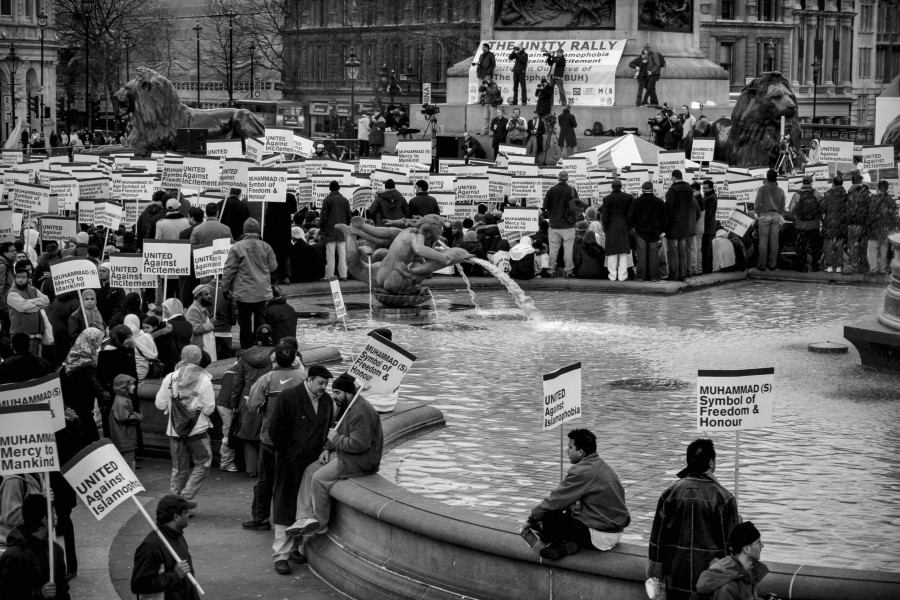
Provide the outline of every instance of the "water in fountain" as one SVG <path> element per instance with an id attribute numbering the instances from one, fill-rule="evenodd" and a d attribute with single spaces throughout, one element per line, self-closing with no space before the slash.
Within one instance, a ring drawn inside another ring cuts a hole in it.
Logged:
<path id="1" fill-rule="evenodd" d="M 436 324 L 439 323 L 438 312 L 437 306 L 436 305 L 436 301 L 433 293 L 429 288 L 428 291 L 432 301 L 434 315 L 434 319 Z"/>
<path id="2" fill-rule="evenodd" d="M 471 284 L 463 269 L 461 264 L 456 264 L 456 268 L 466 285 L 472 303 L 476 310 L 476 311 L 480 312 L 480 308 L 477 302 L 475 294 L 472 289 Z M 467 260 L 473 260 L 472 258 Z"/>
<path id="3" fill-rule="evenodd" d="M 527 319 L 532 320 L 540 320 L 541 314 L 535 305 L 531 297 L 524 293 L 524 292 L 510 276 L 495 265 L 485 260 L 477 258 L 469 258 L 468 261 L 478 265 L 490 273 L 500 281 L 506 288 L 512 296 L 516 304 L 524 313 Z M 461 265 L 456 266 L 462 272 Z M 473 294 L 470 288 L 470 294 Z M 468 280 L 466 282 L 468 286 Z"/>

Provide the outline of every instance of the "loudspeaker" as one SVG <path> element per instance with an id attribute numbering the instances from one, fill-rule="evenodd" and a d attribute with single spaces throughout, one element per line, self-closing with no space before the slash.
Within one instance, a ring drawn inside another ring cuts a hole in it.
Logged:
<path id="1" fill-rule="evenodd" d="M 176 140 L 177 152 L 181 153 L 196 154 L 206 154 L 207 129 L 202 128 L 178 128 L 176 136 Z"/>
<path id="2" fill-rule="evenodd" d="M 461 158 L 464 156 L 463 147 L 464 138 L 461 136 L 446 136 L 438 135 L 436 138 L 436 158 Z"/>

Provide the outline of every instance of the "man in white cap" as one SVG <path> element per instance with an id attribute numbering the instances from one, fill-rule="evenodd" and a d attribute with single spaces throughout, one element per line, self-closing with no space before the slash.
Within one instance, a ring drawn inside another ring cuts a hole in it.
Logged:
<path id="1" fill-rule="evenodd" d="M 180 211 L 181 205 L 179 201 L 175 198 L 171 198 L 166 201 L 166 215 L 156 223 L 156 232 L 155 239 L 168 240 L 175 240 L 179 239 L 179 234 L 190 227 L 188 220 Z"/>
<path id="2" fill-rule="evenodd" d="M 193 302 L 183 314 L 192 327 L 192 334 L 191 343 L 208 353 L 212 361 L 217 360 L 214 333 L 213 335 L 214 325 L 209 316 L 209 311 L 214 304 L 211 289 L 207 284 L 200 284 L 193 288 L 192 294 Z"/>

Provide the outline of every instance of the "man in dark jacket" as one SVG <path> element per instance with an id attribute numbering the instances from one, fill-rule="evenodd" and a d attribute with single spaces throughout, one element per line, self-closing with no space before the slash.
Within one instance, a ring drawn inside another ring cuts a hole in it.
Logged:
<path id="1" fill-rule="evenodd" d="M 843 185 L 843 179 L 839 176 L 835 176 L 832 182 L 833 187 L 826 191 L 821 200 L 820 209 L 822 216 L 822 233 L 824 244 L 824 253 L 823 260 L 826 272 L 842 273 L 844 241 L 846 234 L 846 227 L 845 218 L 847 198 L 847 193 Z"/>
<path id="2" fill-rule="evenodd" d="M 362 396 L 356 396 L 357 390 L 354 376 L 344 373 L 335 379 L 332 385 L 332 395 L 337 405 L 339 426 L 328 430 L 328 441 L 318 460 L 305 469 L 298 499 L 297 521 L 287 530 L 289 535 L 313 535 L 327 532 L 331 508 L 329 491 L 337 480 L 360 477 L 378 472 L 383 452 L 383 432 L 380 418 L 374 407 Z"/>
<path id="3" fill-rule="evenodd" d="M 320 216 L 321 225 L 320 230 L 321 240 L 325 242 L 325 256 L 326 260 L 325 275 L 327 279 L 334 277 L 336 269 L 340 281 L 345 281 L 347 277 L 346 250 L 346 242 L 341 231 L 335 228 L 336 224 L 349 225 L 351 217 L 351 209 L 349 201 L 339 192 L 340 184 L 336 181 L 331 181 L 329 185 L 330 194 L 324 199 Z M 335 254 L 337 254 L 337 270 L 335 266 Z"/>
<path id="4" fill-rule="evenodd" d="M 275 538 L 273 544 L 275 571 L 280 574 L 291 574 L 291 568 L 288 560 L 295 544 L 285 531 L 296 521 L 297 497 L 304 470 L 319 458 L 327 438 L 328 429 L 333 426 L 333 399 L 325 391 L 328 381 L 333 378 L 328 369 L 321 365 L 314 365 L 309 368 L 306 379 L 302 384 L 285 390 L 270 401 L 268 432 L 276 452 L 272 519 L 275 525 Z"/>
<path id="5" fill-rule="evenodd" d="M 527 104 L 526 79 L 526 72 L 528 61 L 528 54 L 522 49 L 521 45 L 516 44 L 513 51 L 509 56 L 509 60 L 514 61 L 513 70 L 513 98 L 512 105 L 518 105 L 519 91 L 521 89 L 522 104 Z"/>
<path id="6" fill-rule="evenodd" d="M 572 465 L 562 483 L 545 499 L 533 509 L 523 528 L 536 528 L 541 539 L 549 544 L 539 552 L 542 558 L 557 560 L 584 548 L 595 548 L 602 551 L 609 550 L 619 542 L 622 532 L 631 522 L 625 499 L 625 492 L 617 474 L 597 453 L 595 435 L 587 429 L 574 429 L 568 435 L 568 457 Z M 571 514 L 567 513 L 573 505 L 577 506 Z"/>
<path id="7" fill-rule="evenodd" d="M 96 292 L 97 300 L 97 307 L 105 323 L 109 323 L 113 315 L 121 310 L 126 294 L 123 288 L 115 287 L 111 287 L 110 282 L 110 262 L 104 262 L 99 265 L 98 274 L 101 286 Z"/>
<path id="8" fill-rule="evenodd" d="M 888 192 L 889 184 L 887 180 L 881 179 L 877 185 L 878 193 L 872 196 L 868 213 L 866 226 L 868 242 L 867 253 L 869 273 L 873 275 L 884 273 L 890 274 L 888 260 L 888 235 L 897 232 L 900 227 L 898 220 L 898 210 L 896 202 Z"/>
<path id="9" fill-rule="evenodd" d="M 563 84 L 566 65 L 566 60 L 564 55 L 564 51 L 560 48 L 553 54 L 547 57 L 546 61 L 551 70 L 550 82 L 552 87 L 558 88 L 561 106 L 568 105 Z"/>
<path id="10" fill-rule="evenodd" d="M 54 559 L 54 583 L 50 583 L 50 560 L 48 544 L 48 521 L 47 502 L 45 496 L 37 494 L 30 494 L 24 498 L 21 509 L 23 522 L 12 530 L 6 538 L 7 549 L 0 557 L 0 597 L 9 599 L 52 598 L 59 600 L 66 600 L 70 599 L 68 583 L 65 576 L 66 570 L 64 552 L 58 544 L 53 543 Z"/>
<path id="11" fill-rule="evenodd" d="M 821 196 L 813 187 L 813 175 L 804 175 L 800 190 L 794 194 L 789 205 L 789 211 L 793 220 L 796 238 L 795 245 L 797 259 L 796 270 L 806 272 L 809 268 L 807 264 L 807 256 L 811 256 L 811 265 L 813 273 L 818 271 L 822 248 L 822 243 L 820 231 L 820 208 Z"/>
<path id="12" fill-rule="evenodd" d="M 385 190 L 377 193 L 375 199 L 370 207 L 367 211 L 367 216 L 373 220 L 376 226 L 384 226 L 386 221 L 393 221 L 407 218 L 410 216 L 408 203 L 401 193 L 396 190 L 394 179 L 389 179 L 385 181 Z"/>
<path id="13" fill-rule="evenodd" d="M 574 272 L 573 252 L 575 235 L 575 224 L 578 217 L 575 205 L 579 204 L 577 193 L 574 188 L 568 185 L 568 174 L 565 170 L 558 173 L 558 183 L 548 190 L 543 201 L 543 210 L 547 211 L 549 224 L 549 240 L 550 268 L 554 269 L 557 263 L 560 246 L 561 244 L 564 252 L 565 272 L 566 277 L 573 276 Z"/>
<path id="14" fill-rule="evenodd" d="M 495 55 L 490 50 L 490 44 L 484 43 L 482 47 L 482 51 L 477 61 L 473 62 L 473 66 L 476 66 L 476 77 L 481 80 L 488 76 L 494 77 L 493 76 L 496 65 Z"/>
<path id="15" fill-rule="evenodd" d="M 196 600 L 200 596 L 187 576 L 193 573 L 192 559 L 183 532 L 188 525 L 189 510 L 197 507 L 197 503 L 175 495 L 167 495 L 160 499 L 156 509 L 156 519 L 159 530 L 174 550 L 180 560 L 176 561 L 156 532 L 151 531 L 136 550 L 131 580 L 131 592 L 135 594 L 156 594 L 163 593 L 164 600 Z"/>
<path id="16" fill-rule="evenodd" d="M 166 212 L 164 206 L 168 198 L 167 192 L 158 189 L 152 196 L 151 201 L 138 218 L 136 229 L 135 244 L 139 251 L 142 247 L 144 239 L 155 239 L 155 222 L 165 216 Z"/>
<path id="17" fill-rule="evenodd" d="M 696 587 L 698 592 L 706 597 L 741 600 L 759 598 L 758 585 L 769 572 L 768 568 L 760 559 L 764 545 L 761 539 L 761 534 L 751 521 L 746 521 L 733 526 L 728 538 L 728 556 L 714 561 L 708 568 L 700 574 Z"/>
<path id="18" fill-rule="evenodd" d="M 672 184 L 666 195 L 665 201 L 667 213 L 667 261 L 670 279 L 684 280 L 688 275 L 690 267 L 688 260 L 687 242 L 694 229 L 694 224 L 700 216 L 700 205 L 694 196 L 692 187 L 682 180 L 682 171 L 674 169 L 671 178 Z"/>
<path id="19" fill-rule="evenodd" d="M 653 184 L 648 181 L 642 184 L 642 194 L 632 203 L 628 217 L 628 221 L 636 232 L 637 260 L 635 264 L 636 278 L 640 280 L 656 282 L 660 281 L 659 248 L 660 237 L 666 230 L 667 217 L 665 202 L 653 194 Z"/>
<path id="20" fill-rule="evenodd" d="M 769 170 L 766 175 L 766 181 L 757 191 L 754 206 L 754 211 L 758 216 L 757 224 L 759 231 L 759 255 L 757 268 L 761 271 L 776 269 L 779 255 L 779 235 L 784 223 L 783 217 L 786 207 L 786 197 L 784 192 L 777 183 L 777 173 L 773 170 Z"/>
<path id="21" fill-rule="evenodd" d="M 465 132 L 464 137 L 464 146 L 465 150 L 464 155 L 465 162 L 467 165 L 470 158 L 483 159 L 487 157 L 484 149 L 478 140 L 468 132 Z"/>
<path id="22" fill-rule="evenodd" d="M 220 201 L 217 205 L 219 212 L 219 221 L 230 229 L 232 240 L 239 240 L 243 234 L 243 226 L 245 222 L 250 216 L 249 207 L 239 199 L 240 190 L 232 188 L 231 193 L 224 201 Z"/>
<path id="23" fill-rule="evenodd" d="M 630 230 L 628 216 L 633 200 L 631 194 L 623 192 L 621 180 L 615 179 L 612 183 L 612 192 L 602 200 L 601 218 L 606 236 L 605 244 L 606 264 L 609 279 L 613 281 L 626 281 L 628 277 L 628 257 L 631 253 Z"/>
<path id="24" fill-rule="evenodd" d="M 31 344 L 31 338 L 25 332 L 17 332 L 12 336 L 11 343 L 14 355 L 0 364 L 0 384 L 22 382 L 49 374 L 53 369 L 49 362 L 39 356 L 32 354 L 30 350 Z"/>
<path id="25" fill-rule="evenodd" d="M 703 181 L 702 188 L 703 193 L 702 202 L 702 209 L 704 216 L 704 221 L 703 236 L 701 240 L 701 250 L 702 270 L 703 274 L 712 272 L 712 241 L 717 232 L 718 226 L 718 222 L 716 217 L 717 211 L 717 196 L 712 181 L 708 179 Z"/>
<path id="26" fill-rule="evenodd" d="M 286 302 L 287 298 L 283 294 L 279 286 L 272 286 L 273 297 L 268 303 L 265 314 L 265 320 L 267 325 L 271 326 L 272 330 L 272 336 L 274 340 L 280 340 L 286 337 L 295 337 L 297 334 L 297 325 L 298 319 L 295 309 Z"/>
<path id="27" fill-rule="evenodd" d="M 716 455 L 712 439 L 697 439 L 687 447 L 687 467 L 678 473 L 679 481 L 664 491 L 659 500 L 649 539 L 649 560 L 647 576 L 665 580 L 667 600 L 689 600 L 700 573 L 713 559 L 725 557 L 727 534 L 740 520 L 735 497 L 715 479 Z"/>
<path id="28" fill-rule="evenodd" d="M 845 216 L 845 221 L 847 225 L 847 239 L 848 265 L 844 272 L 846 274 L 858 273 L 863 271 L 863 263 L 866 252 L 866 233 L 865 229 L 871 196 L 869 188 L 863 181 L 862 177 L 858 172 L 854 172 L 851 179 L 852 185 L 848 191 Z"/>
<path id="29" fill-rule="evenodd" d="M 432 196 L 428 194 L 429 185 L 427 181 L 423 180 L 418 180 L 415 185 L 416 196 L 409 202 L 409 217 L 424 216 L 431 214 L 440 215 L 440 209 L 437 200 Z"/>
<path id="30" fill-rule="evenodd" d="M 492 137 L 493 158 L 496 159 L 499 153 L 499 145 L 506 142 L 508 119 L 505 114 L 505 110 L 501 107 L 497 111 L 497 115 L 490 121 L 490 130 Z"/>
<path id="31" fill-rule="evenodd" d="M 293 193 L 287 193 L 283 202 L 267 203 L 265 215 L 265 223 L 263 239 L 272 249 L 278 258 L 276 270 L 271 275 L 273 283 L 290 284 L 290 267 L 288 259 L 291 247 L 291 219 L 298 209 L 296 198 Z"/>

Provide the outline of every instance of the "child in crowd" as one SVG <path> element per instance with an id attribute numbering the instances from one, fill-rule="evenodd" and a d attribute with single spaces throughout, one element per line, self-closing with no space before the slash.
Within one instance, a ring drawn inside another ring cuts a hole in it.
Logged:
<path id="1" fill-rule="evenodd" d="M 138 429 L 142 421 L 141 414 L 134 411 L 132 400 L 136 389 L 136 380 L 129 375 L 121 374 L 115 377 L 113 384 L 113 389 L 116 394 L 111 410 L 110 431 L 110 436 L 115 446 L 119 451 L 131 469 L 135 471 L 135 451 L 138 446 Z"/>

